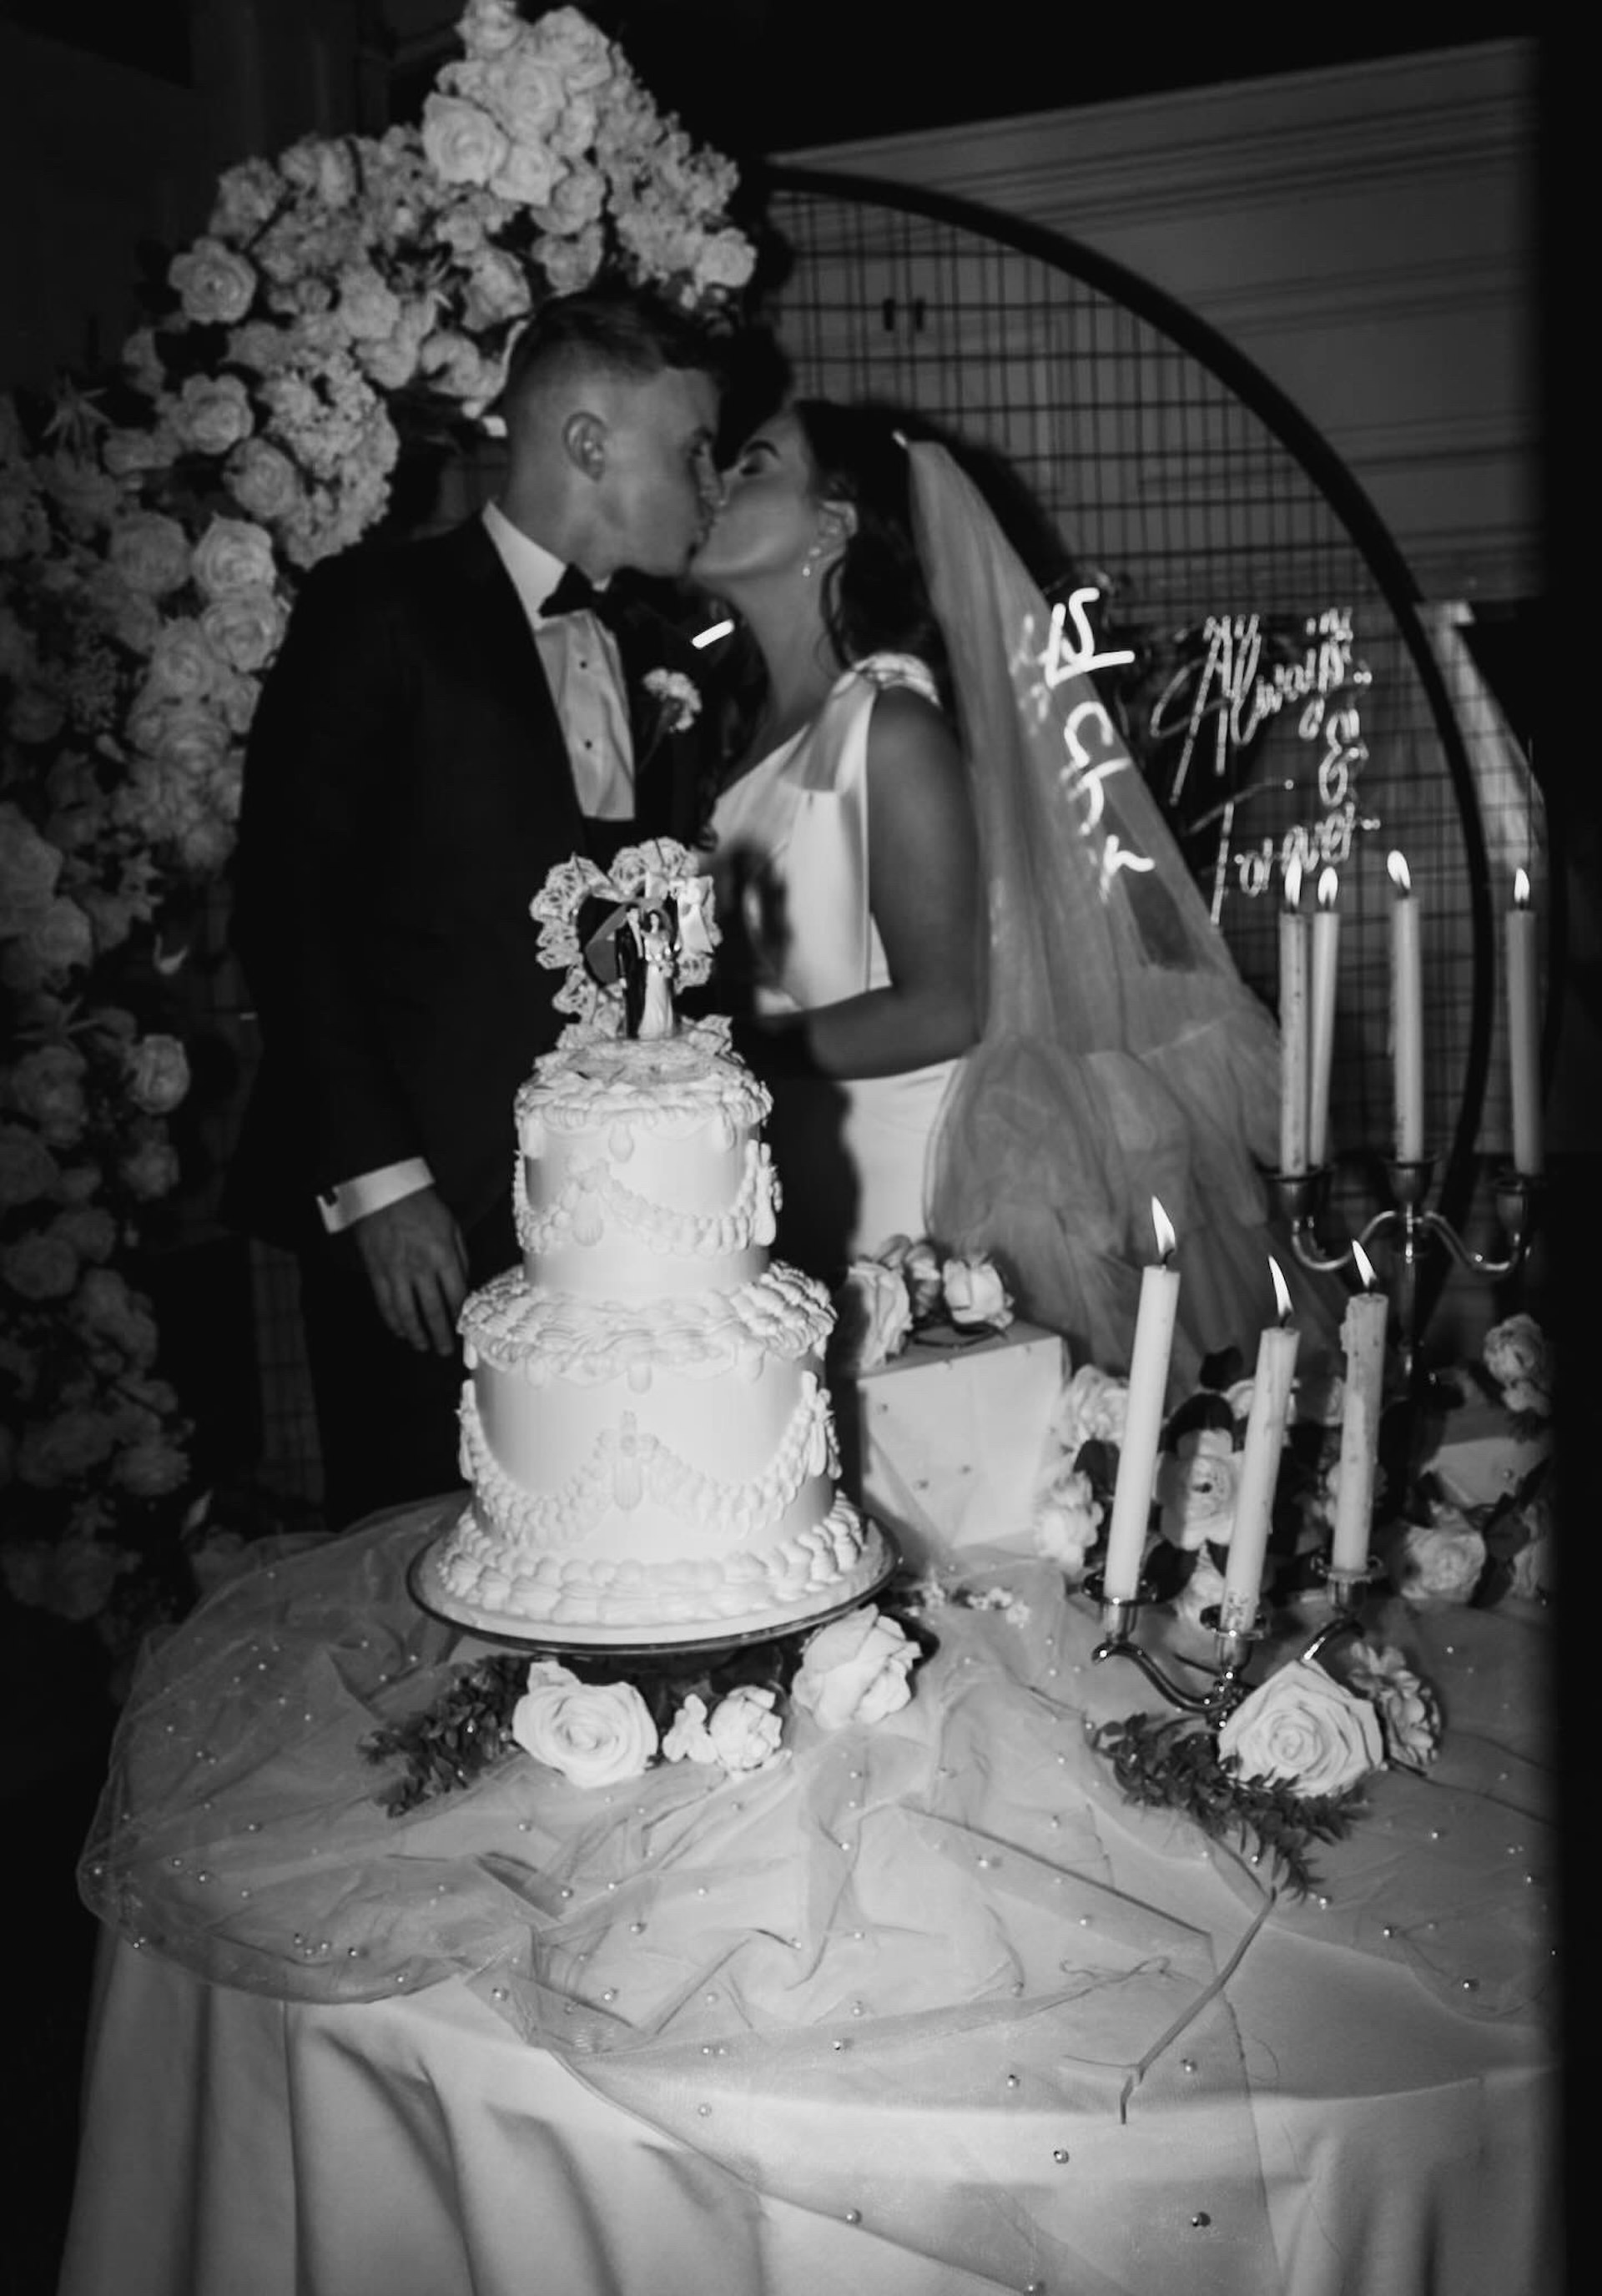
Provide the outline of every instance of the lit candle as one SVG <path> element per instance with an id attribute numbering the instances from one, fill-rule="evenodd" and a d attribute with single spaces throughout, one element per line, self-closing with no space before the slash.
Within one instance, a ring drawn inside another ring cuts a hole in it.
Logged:
<path id="1" fill-rule="evenodd" d="M 1419 911 L 1404 856 L 1393 849 L 1388 857 L 1387 869 L 1397 891 L 1393 908 L 1391 951 L 1391 1032 L 1394 1079 L 1394 1157 L 1400 1162 L 1418 1162 L 1424 1156 L 1423 1031 Z"/>
<path id="2" fill-rule="evenodd" d="M 1284 894 L 1279 920 L 1279 1016 L 1281 1047 L 1280 1169 L 1286 1174 L 1302 1174 L 1307 1169 L 1309 1148 L 1309 920 L 1302 912 L 1300 902 L 1302 869 L 1294 858 L 1286 868 Z"/>
<path id="3" fill-rule="evenodd" d="M 1376 1288 L 1374 1270 L 1360 1244 L 1353 1242 L 1353 1259 L 1365 1288 L 1348 1302 L 1342 1326 L 1344 1374 L 1336 1498 L 1330 1563 L 1333 1570 L 1360 1577 L 1368 1564 L 1377 1455 L 1388 1308 L 1385 1295 Z"/>
<path id="4" fill-rule="evenodd" d="M 1514 1167 L 1520 1175 L 1535 1176 L 1545 1170 L 1540 1081 L 1540 1035 L 1538 1021 L 1537 917 L 1530 903 L 1530 882 L 1524 868 L 1515 873 L 1513 904 L 1506 914 L 1505 966 L 1510 1072 Z"/>
<path id="5" fill-rule="evenodd" d="M 1336 905 L 1338 881 L 1335 868 L 1327 865 L 1318 882 L 1318 905 L 1311 924 L 1308 1161 L 1316 1170 L 1327 1161 L 1328 1110 L 1333 1054 L 1340 915 Z"/>
<path id="6" fill-rule="evenodd" d="M 1105 1600 L 1132 1600 L 1138 1595 L 1147 1533 L 1179 1296 L 1179 1273 L 1171 1265 L 1176 1234 L 1155 1197 L 1151 1206 L 1161 1260 L 1143 1270 L 1126 1405 L 1125 1423 L 1114 1488 L 1102 1591 Z"/>
<path id="7" fill-rule="evenodd" d="M 1219 1626 L 1225 1632 L 1249 1632 L 1256 1617 L 1300 1337 L 1290 1319 L 1290 1298 L 1278 1264 L 1270 1257 L 1269 1263 L 1280 1310 L 1278 1322 L 1261 1332 L 1237 1488 L 1234 1522 L 1228 1554 Z"/>

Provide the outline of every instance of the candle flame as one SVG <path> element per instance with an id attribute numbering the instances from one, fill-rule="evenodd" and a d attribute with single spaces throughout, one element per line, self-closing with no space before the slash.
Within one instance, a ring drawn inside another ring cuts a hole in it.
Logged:
<path id="1" fill-rule="evenodd" d="M 1291 1321 L 1292 1305 L 1290 1293 L 1277 1259 L 1269 1254 L 1269 1266 L 1277 1298 L 1280 1327 L 1287 1327 Z"/>
<path id="2" fill-rule="evenodd" d="M 1154 1196 L 1152 1200 L 1152 1214 L 1160 1258 L 1165 1262 L 1171 1258 L 1177 1245 L 1176 1233 L 1158 1199 Z"/>
<path id="3" fill-rule="evenodd" d="M 694 636 L 690 642 L 695 648 L 700 649 L 710 645 L 733 631 L 735 624 L 732 619 L 726 619 L 710 626 Z"/>
<path id="4" fill-rule="evenodd" d="M 1372 1292 L 1376 1287 L 1376 1275 L 1373 1265 L 1360 1242 L 1353 1240 L 1351 1247 L 1354 1264 L 1365 1292 Z"/>
<path id="5" fill-rule="evenodd" d="M 1529 906 L 1531 895 L 1530 879 L 1525 870 L 1522 866 L 1516 869 L 1514 882 L 1513 899 L 1515 906 L 1522 908 Z"/>
<path id="6" fill-rule="evenodd" d="M 1333 866 L 1326 865 L 1318 878 L 1317 897 L 1319 906 L 1326 910 L 1335 908 L 1338 891 L 1338 874 Z"/>
<path id="7" fill-rule="evenodd" d="M 1299 858 L 1293 857 L 1286 865 L 1284 876 L 1284 900 L 1286 907 L 1294 910 L 1300 906 L 1302 871 Z"/>
<path id="8" fill-rule="evenodd" d="M 1393 884 L 1400 894 L 1405 896 L 1410 893 L 1410 877 L 1407 863 L 1401 851 L 1393 849 L 1387 857 L 1387 870 Z"/>

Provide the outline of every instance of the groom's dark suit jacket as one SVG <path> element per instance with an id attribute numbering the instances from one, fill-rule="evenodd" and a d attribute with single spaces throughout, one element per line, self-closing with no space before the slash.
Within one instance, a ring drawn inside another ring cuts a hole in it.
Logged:
<path id="1" fill-rule="evenodd" d="M 264 1056 L 230 1177 L 228 1212 L 246 1230 L 292 1246 L 317 1234 L 315 1195 L 342 1179 L 420 1154 L 469 1238 L 489 1227 L 499 1265 L 509 1259 L 513 1095 L 564 1022 L 551 1002 L 563 976 L 540 965 L 530 902 L 555 865 L 590 849 L 555 709 L 519 595 L 480 520 L 432 539 L 326 561 L 307 578 L 251 728 L 235 873 L 234 939 L 259 1019 Z M 695 739 L 662 733 L 664 709 L 639 684 L 652 667 L 694 671 L 698 657 L 667 619 L 646 611 L 616 633 L 630 691 L 639 813 L 632 834 L 694 836 Z"/>

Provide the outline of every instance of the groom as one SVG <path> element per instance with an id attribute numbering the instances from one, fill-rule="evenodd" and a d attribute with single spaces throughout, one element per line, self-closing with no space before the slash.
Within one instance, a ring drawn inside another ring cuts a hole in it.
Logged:
<path id="1" fill-rule="evenodd" d="M 330 1525 L 456 1486 L 456 1315 L 464 1296 L 517 1258 L 511 1213 L 514 1093 L 563 1025 L 551 1003 L 561 977 L 539 964 L 529 904 L 554 865 L 584 852 L 604 865 L 621 845 L 652 834 L 694 837 L 697 757 L 644 684 L 653 668 L 693 669 L 697 657 L 670 624 L 644 607 L 625 615 L 610 578 L 624 568 L 662 578 L 679 574 L 715 507 L 719 378 L 712 345 L 686 321 L 644 299 L 606 290 L 553 300 L 519 338 L 503 396 L 509 465 L 497 501 L 443 537 L 326 562 L 308 576 L 259 705 L 248 746 L 236 865 L 234 939 L 260 1024 L 263 1060 L 229 1182 L 229 1214 L 247 1231 L 297 1250 Z M 601 594 L 568 595 L 587 576 Z"/>

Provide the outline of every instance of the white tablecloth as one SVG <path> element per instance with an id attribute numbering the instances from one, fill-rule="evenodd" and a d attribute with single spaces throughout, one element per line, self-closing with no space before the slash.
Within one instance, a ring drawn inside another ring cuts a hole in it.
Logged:
<path id="1" fill-rule="evenodd" d="M 82 2151 L 61 2296 L 911 2296 L 1031 2286 L 1068 2296 L 1541 2296 L 1558 2286 L 1555 2081 L 1541 2004 L 1541 1946 L 1528 1917 L 1550 1846 L 1532 1808 L 1530 1675 L 1544 1638 L 1524 1620 L 1461 1611 L 1411 1622 L 1457 1724 L 1434 1781 L 1382 1779 L 1351 1839 L 1320 1855 L 1328 1898 L 1247 1906 L 1232 1862 L 1182 1824 L 1097 1811 L 1107 1869 L 1096 1891 L 1004 1842 L 982 1888 L 1012 1886 L 1019 1976 L 985 2020 L 920 2058 L 920 2021 L 878 2014 L 913 1944 L 883 1925 L 851 1949 L 863 2000 L 776 2040 L 718 2022 L 631 2054 L 545 2046 L 516 2013 L 519 1959 L 474 1945 L 462 1972 L 369 1998 L 305 1998 L 315 1980 L 287 1963 L 279 1983 L 253 1947 L 237 1983 L 209 1979 L 198 1947 L 153 1943 L 148 1874 L 133 1918 L 106 1931 L 90 2042 Z M 1130 1669 L 1083 1665 L 1096 1624 L 1072 1606 L 1054 1628 L 1052 1693 L 1105 1715 L 1154 1703 Z M 481 1786 L 405 1841 L 442 1875 L 474 1820 L 497 1841 L 528 1830 L 495 1795 L 528 1788 Z M 1075 1823 L 1010 1788 L 1013 1833 Z M 884 1726 L 861 1738 L 863 1794 L 895 1737 Z M 1168 1986 L 1183 2005 L 1169 2038 L 1154 2026 L 1131 2071 L 1140 2016 L 1165 2017 Z M 1041 1934 L 1069 1980 L 1049 1998 L 1032 1965 Z M 686 1857 L 734 1780 L 691 1811 Z M 626 1926 L 613 1942 L 627 1997 L 628 1953 L 648 1959 Z M 982 1674 L 984 1661 L 953 1630 L 946 1655 Z M 1406 1941 L 1383 1919 L 1388 1898 L 1412 1907 Z M 981 1712 L 965 1759 L 982 1769 L 990 1741 Z M 710 1931 L 719 1919 L 718 1886 L 699 1885 Z M 1089 1964 L 1082 1931 L 1117 1929 Z M 1436 1874 L 1421 1915 L 1412 1869 Z M 302 1792 L 315 1791 L 315 1758 L 301 1749 Z"/>

